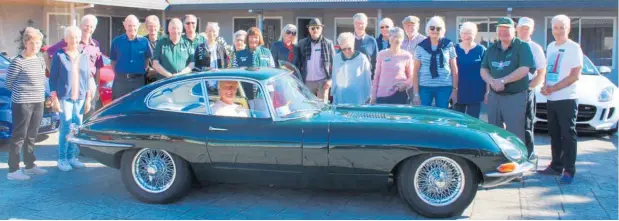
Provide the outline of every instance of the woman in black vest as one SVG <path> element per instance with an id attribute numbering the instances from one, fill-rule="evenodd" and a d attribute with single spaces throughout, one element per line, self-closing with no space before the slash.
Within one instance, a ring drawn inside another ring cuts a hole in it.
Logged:
<path id="1" fill-rule="evenodd" d="M 230 65 L 230 59 L 229 54 L 227 50 L 225 41 L 221 38 L 219 38 L 219 29 L 218 23 L 212 22 L 208 22 L 206 29 L 206 33 L 207 41 L 201 44 L 196 47 L 195 52 L 195 71 L 202 71 L 214 69 L 219 69 L 228 68 Z"/>

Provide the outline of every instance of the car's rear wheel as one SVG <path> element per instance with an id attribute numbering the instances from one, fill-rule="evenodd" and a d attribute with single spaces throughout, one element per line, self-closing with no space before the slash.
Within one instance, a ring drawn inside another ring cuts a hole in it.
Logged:
<path id="1" fill-rule="evenodd" d="M 472 167 L 464 160 L 458 157 L 445 155 L 423 155 L 407 160 L 398 174 L 398 189 L 401 196 L 417 213 L 426 217 L 433 218 L 445 218 L 459 215 L 469 206 L 476 194 L 478 185 L 478 179 Z"/>
<path id="2" fill-rule="evenodd" d="M 187 163 L 185 160 L 164 150 L 147 149 L 131 150 L 124 153 L 122 157 L 121 168 L 121 173 L 123 181 L 128 191 L 136 198 L 141 201 L 149 203 L 168 203 L 176 200 L 186 195 L 191 187 L 191 172 Z"/>

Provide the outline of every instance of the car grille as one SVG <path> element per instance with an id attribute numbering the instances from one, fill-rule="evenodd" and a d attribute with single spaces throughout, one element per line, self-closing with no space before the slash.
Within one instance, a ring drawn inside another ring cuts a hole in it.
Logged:
<path id="1" fill-rule="evenodd" d="M 595 106 L 589 105 L 578 105 L 577 122 L 584 122 L 592 120 L 595 116 L 597 109 Z M 536 106 L 536 117 L 540 119 L 547 120 L 547 103 L 537 103 Z"/>
<path id="2" fill-rule="evenodd" d="M 386 115 L 383 113 L 362 112 L 355 111 L 352 111 L 348 112 L 344 112 L 341 114 L 345 117 L 354 118 L 361 118 L 380 119 L 386 119 Z"/>

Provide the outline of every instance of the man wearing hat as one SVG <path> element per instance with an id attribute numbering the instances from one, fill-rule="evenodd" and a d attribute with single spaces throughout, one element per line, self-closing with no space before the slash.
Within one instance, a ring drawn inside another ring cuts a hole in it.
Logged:
<path id="1" fill-rule="evenodd" d="M 420 19 L 415 16 L 408 16 L 403 19 L 402 24 L 404 30 L 406 34 L 404 41 L 402 42 L 401 49 L 405 50 L 409 52 L 413 55 L 415 55 L 417 45 L 422 41 L 426 39 L 426 37 L 418 32 L 420 23 Z"/>
<path id="2" fill-rule="evenodd" d="M 487 106 L 488 122 L 489 123 L 502 128 L 504 123 L 508 131 L 514 134 L 523 141 L 525 141 L 525 116 L 527 99 L 529 84 L 528 74 L 533 67 L 535 67 L 534 60 L 529 44 L 515 37 L 515 31 L 514 22 L 510 17 L 498 18 L 497 29 L 498 40 L 493 45 L 489 47 L 482 61 L 481 68 L 481 77 L 490 87 Z"/>
<path id="3" fill-rule="evenodd" d="M 322 34 L 323 28 L 324 26 L 318 18 L 314 18 L 310 20 L 308 27 L 310 35 L 306 38 L 300 40 L 297 46 L 297 57 L 296 64 L 301 73 L 302 79 L 306 86 L 321 99 L 328 103 L 329 97 L 329 93 L 331 85 L 331 73 L 333 57 L 335 53 L 335 50 L 332 41 L 326 38 Z"/>
<path id="4" fill-rule="evenodd" d="M 525 128 L 525 138 L 524 142 L 530 155 L 534 150 L 534 131 L 533 131 L 535 111 L 535 87 L 543 83 L 546 75 L 546 59 L 543 48 L 538 44 L 532 41 L 531 36 L 534 30 L 534 20 L 527 17 L 523 17 L 519 19 L 517 27 L 517 34 L 519 39 L 529 44 L 533 55 L 535 65 L 535 69 L 528 74 L 529 85 L 525 117 L 526 117 Z"/>

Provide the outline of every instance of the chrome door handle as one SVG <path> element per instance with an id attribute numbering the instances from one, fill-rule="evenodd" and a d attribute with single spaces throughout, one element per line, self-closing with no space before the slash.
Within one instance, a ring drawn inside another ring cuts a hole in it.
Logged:
<path id="1" fill-rule="evenodd" d="M 209 131 L 227 131 L 227 129 L 222 128 L 218 128 L 210 126 L 209 127 Z"/>

